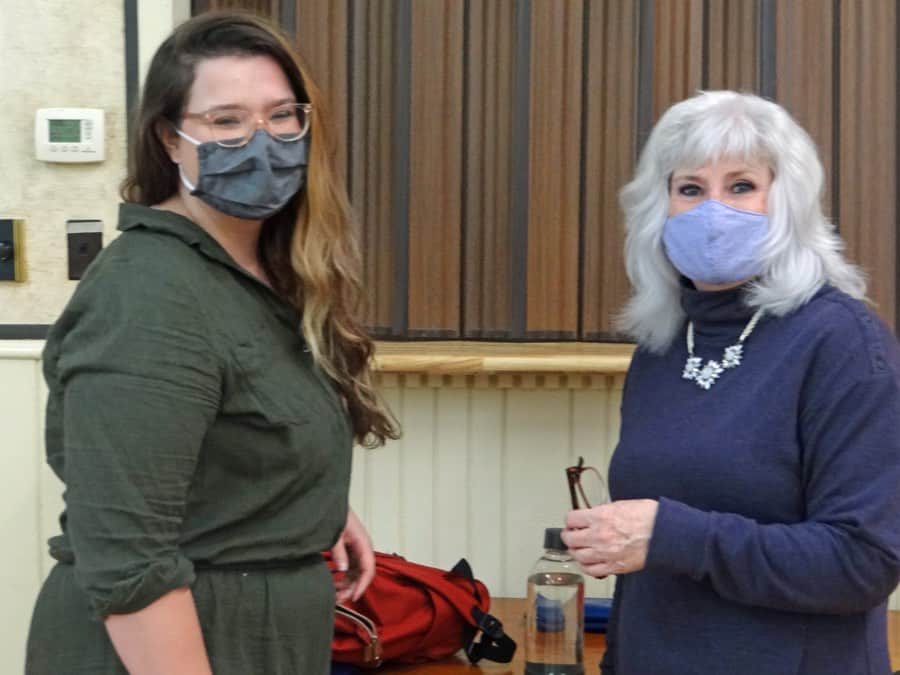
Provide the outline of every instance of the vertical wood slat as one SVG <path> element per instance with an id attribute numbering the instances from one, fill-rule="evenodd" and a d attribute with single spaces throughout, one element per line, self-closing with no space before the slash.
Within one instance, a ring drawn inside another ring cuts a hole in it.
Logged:
<path id="1" fill-rule="evenodd" d="M 702 85 L 703 63 L 703 0 L 656 0 L 653 4 L 654 18 L 654 43 L 652 97 L 653 120 L 654 124 L 665 110 L 673 104 L 694 94 Z"/>
<path id="2" fill-rule="evenodd" d="M 412 336 L 455 337 L 459 336 L 460 320 L 461 195 L 463 115 L 462 94 L 463 62 L 464 4 L 455 0 L 431 0 L 429 3 L 412 3 L 412 41 L 409 235 L 408 334 Z"/>
<path id="3" fill-rule="evenodd" d="M 344 179 L 348 178 L 347 138 L 349 125 L 348 114 L 348 32 L 347 28 L 349 4 L 350 0 L 291 0 L 296 2 L 296 13 L 298 18 L 296 42 L 300 53 L 311 73 L 313 79 L 325 96 L 327 107 L 322 111 L 332 122 L 334 129 L 334 160 L 336 168 Z"/>
<path id="4" fill-rule="evenodd" d="M 755 92 L 759 90 L 758 73 L 758 22 L 759 8 L 757 0 L 708 0 L 706 24 L 708 28 L 707 40 L 706 69 L 707 77 L 703 87 L 711 90 L 730 89 L 745 92 Z"/>
<path id="5" fill-rule="evenodd" d="M 274 22 L 277 23 L 280 2 L 291 2 L 295 0 L 192 0 L 192 14 L 195 15 L 212 10 L 240 10 L 252 12 L 268 18 Z"/>
<path id="6" fill-rule="evenodd" d="M 513 58 L 514 0 L 469 0 L 468 23 L 465 27 L 468 37 L 468 56 L 464 80 L 468 83 L 464 102 L 466 122 L 464 130 L 464 170 L 462 180 L 464 195 L 464 335 L 471 338 L 501 338 L 510 336 L 511 327 L 510 200 L 519 197 L 510 194 Z"/>
<path id="7" fill-rule="evenodd" d="M 390 335 L 393 304 L 393 271 L 395 259 L 392 223 L 391 171 L 393 163 L 392 123 L 393 119 L 393 85 L 392 67 L 393 47 L 392 4 L 373 0 L 353 0 L 352 98 L 355 109 L 350 113 L 351 201 L 360 223 L 361 232 L 360 241 L 363 253 L 363 278 L 368 301 L 363 320 L 375 335 Z"/>
<path id="8" fill-rule="evenodd" d="M 832 1 L 812 0 L 794 0 L 776 3 L 776 98 L 797 120 L 811 136 L 817 145 L 826 172 L 826 195 L 823 202 L 826 213 L 835 216 L 830 208 L 833 163 L 834 103 L 834 57 L 833 34 L 835 18 Z"/>
<path id="9" fill-rule="evenodd" d="M 840 4 L 839 123 L 839 217 L 840 231 L 848 246 L 849 257 L 861 265 L 869 276 L 869 295 L 875 301 L 879 313 L 889 326 L 896 327 L 897 269 L 897 116 L 897 5 L 893 2 L 851 2 Z"/>
<path id="10" fill-rule="evenodd" d="M 578 274 L 582 69 L 582 25 L 584 4 L 572 2 L 559 3 L 552 0 L 533 0 L 532 27 L 529 163 L 530 180 L 527 267 L 527 335 L 537 339 L 563 338 L 575 339 L 578 327 Z"/>
<path id="11" fill-rule="evenodd" d="M 468 389 L 445 387 L 435 390 L 435 399 L 433 434 L 435 448 L 432 498 L 434 502 L 434 549 L 433 558 L 438 566 L 448 570 L 464 556 L 459 552 L 466 550 L 473 527 L 470 511 L 462 506 L 471 502 L 469 463 L 469 429 L 470 411 L 468 403 L 470 394 Z"/>
<path id="12" fill-rule="evenodd" d="M 584 224 L 581 246 L 584 274 L 580 301 L 583 319 L 581 339 L 593 340 L 608 337 L 614 332 L 612 317 L 621 307 L 630 290 L 623 263 L 624 229 L 617 194 L 633 173 L 636 128 L 638 20 L 636 3 L 603 2 L 589 4 L 585 91 L 585 133 L 583 210 Z"/>

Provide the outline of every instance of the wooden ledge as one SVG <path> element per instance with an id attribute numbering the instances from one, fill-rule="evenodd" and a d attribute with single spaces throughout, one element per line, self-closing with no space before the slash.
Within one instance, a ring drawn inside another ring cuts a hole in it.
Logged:
<path id="1" fill-rule="evenodd" d="M 384 373 L 425 373 L 462 375 L 504 373 L 583 373 L 622 374 L 627 371 L 634 349 L 633 344 L 605 343 L 512 343 L 455 341 L 413 342 L 394 342 L 378 341 L 375 347 L 375 370 Z"/>

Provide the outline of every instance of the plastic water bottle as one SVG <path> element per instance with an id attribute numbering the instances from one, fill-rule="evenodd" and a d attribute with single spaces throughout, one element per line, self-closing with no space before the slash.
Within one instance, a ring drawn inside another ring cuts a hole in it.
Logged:
<path id="1" fill-rule="evenodd" d="M 577 563 L 568 552 L 562 540 L 560 528 L 546 528 L 544 539 L 544 553 L 534 566 L 528 578 L 528 595 L 525 649 L 525 675 L 583 675 L 584 597 L 584 580 Z"/>

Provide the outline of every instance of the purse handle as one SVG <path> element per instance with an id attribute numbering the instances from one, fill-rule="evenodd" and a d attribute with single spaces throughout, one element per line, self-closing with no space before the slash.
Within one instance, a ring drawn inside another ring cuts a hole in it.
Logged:
<path id="1" fill-rule="evenodd" d="M 349 620 L 356 626 L 357 632 L 364 641 L 363 658 L 368 668 L 378 668 L 382 662 L 382 649 L 380 639 L 374 622 L 364 615 L 338 603 L 335 607 L 335 612 Z"/>

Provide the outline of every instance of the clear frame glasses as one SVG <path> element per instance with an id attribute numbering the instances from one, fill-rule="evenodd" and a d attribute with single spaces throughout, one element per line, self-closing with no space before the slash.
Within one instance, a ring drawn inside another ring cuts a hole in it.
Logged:
<path id="1" fill-rule="evenodd" d="M 241 107 L 225 108 L 218 108 L 200 113 L 184 113 L 183 118 L 196 119 L 204 123 L 210 132 L 211 140 L 224 147 L 236 148 L 247 144 L 261 125 L 271 136 L 279 141 L 290 142 L 301 140 L 309 131 L 313 106 L 308 103 L 287 103 L 270 108 L 261 118 Z"/>
<path id="2" fill-rule="evenodd" d="M 609 497 L 605 482 L 597 468 L 589 466 L 584 466 L 584 457 L 579 457 L 577 465 L 566 468 L 566 475 L 573 509 L 589 508 L 609 501 Z"/>

